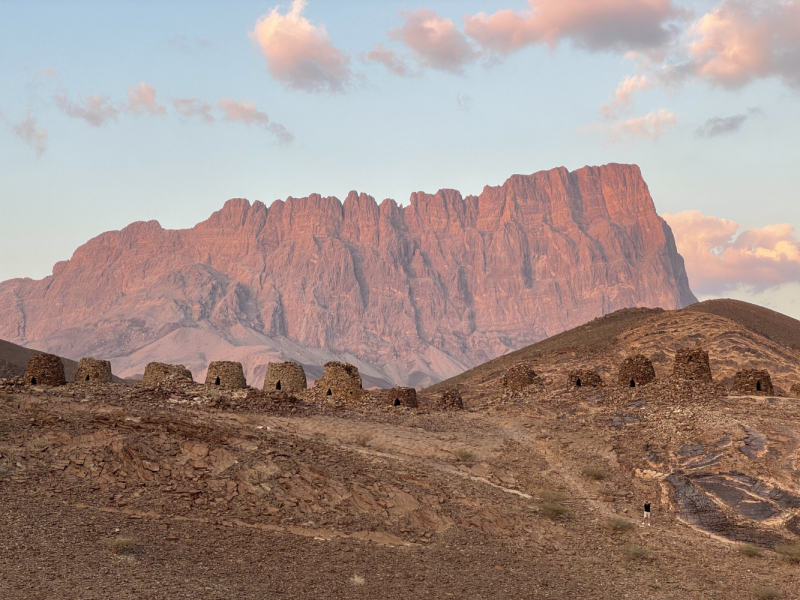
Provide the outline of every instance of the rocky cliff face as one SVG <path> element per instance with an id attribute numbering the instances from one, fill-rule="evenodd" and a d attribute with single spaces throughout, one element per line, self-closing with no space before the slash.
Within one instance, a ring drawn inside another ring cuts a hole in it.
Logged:
<path id="1" fill-rule="evenodd" d="M 332 197 L 289 198 L 270 205 L 233 198 L 206 221 L 188 230 L 165 230 L 155 221 L 134 223 L 122 230 L 103 233 L 78 249 L 71 260 L 55 264 L 52 275 L 42 280 L 17 279 L 0 283 L 0 338 L 74 358 L 88 355 L 111 359 L 117 375 L 134 377 L 151 360 L 185 363 L 199 380 L 211 360 L 242 360 L 250 384 L 260 385 L 268 361 L 289 358 L 302 362 L 313 379 L 326 361 L 338 358 L 357 364 L 369 383 L 427 385 L 499 355 L 623 307 L 642 306 L 678 308 L 695 301 L 668 225 L 659 217 L 639 169 L 632 165 L 608 165 L 571 171 L 561 168 L 526 176 L 514 175 L 502 185 L 465 198 L 455 190 L 412 194 L 408 207 L 351 192 L 343 203 Z"/>

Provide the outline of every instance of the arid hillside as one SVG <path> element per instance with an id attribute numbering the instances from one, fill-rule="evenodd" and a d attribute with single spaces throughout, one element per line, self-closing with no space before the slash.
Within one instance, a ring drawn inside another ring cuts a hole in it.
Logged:
<path id="1" fill-rule="evenodd" d="M 384 392 L 357 393 L 353 399 L 330 400 L 321 389 L 289 393 L 252 389 L 230 390 L 197 384 L 23 386 L 19 380 L 0 380 L 0 597 L 7 598 L 404 598 L 458 598 L 719 599 L 796 598 L 800 573 L 800 401 L 798 355 L 787 329 L 781 342 L 765 337 L 774 325 L 786 330 L 792 321 L 756 319 L 760 334 L 730 318 L 698 310 L 670 311 L 630 310 L 616 313 L 489 364 L 421 394 L 419 408 L 393 407 Z M 654 380 L 632 387 L 615 383 L 620 361 L 632 351 L 654 358 Z M 750 394 L 727 390 L 737 370 L 768 367 L 777 390 Z M 697 341 L 709 352 L 712 380 L 690 379 L 705 367 Z M 641 526 L 643 503 L 653 505 L 652 526 Z M 685 346 L 694 351 L 682 355 L 677 376 L 671 373 L 677 350 Z M 756 309 L 729 302 L 727 315 Z M 452 393 L 457 388 L 466 402 L 461 410 Z M 580 373 L 580 387 L 568 371 Z"/>
<path id="2" fill-rule="evenodd" d="M 700 346 L 709 353 L 711 369 L 715 379 L 730 388 L 736 371 L 742 368 L 763 368 L 770 372 L 778 393 L 787 393 L 792 384 L 800 382 L 800 321 L 765 308 L 737 300 L 712 300 L 691 305 L 683 310 L 667 311 L 656 309 L 627 309 L 618 311 L 486 363 L 433 386 L 426 391 L 433 393 L 452 387 L 461 388 L 465 399 L 476 401 L 490 396 L 497 390 L 503 373 L 516 363 L 529 364 L 552 389 L 568 386 L 567 375 L 574 370 L 596 371 L 608 384 L 614 381 L 620 364 L 628 356 L 644 354 L 652 361 L 658 378 L 671 374 L 673 355 L 678 348 Z"/>
<path id="3" fill-rule="evenodd" d="M 456 190 L 412 194 L 408 206 L 352 192 L 344 200 L 316 195 L 271 203 L 233 199 L 208 219 L 187 230 L 165 230 L 155 221 L 133 223 L 120 231 L 107 232 L 87 242 L 43 280 L 17 279 L 0 283 L 0 338 L 75 359 L 86 355 L 110 360 L 117 376 L 136 379 L 150 360 L 185 364 L 201 381 L 210 360 L 240 360 L 250 384 L 259 384 L 270 361 L 291 359 L 302 363 L 312 375 L 333 359 L 356 364 L 366 379 L 376 385 L 405 384 L 422 387 L 611 311 L 632 306 L 679 308 L 695 302 L 669 226 L 659 216 L 638 166 L 613 164 L 570 171 L 563 168 L 511 177 L 501 186 L 485 187 L 480 195 L 463 197 Z"/>

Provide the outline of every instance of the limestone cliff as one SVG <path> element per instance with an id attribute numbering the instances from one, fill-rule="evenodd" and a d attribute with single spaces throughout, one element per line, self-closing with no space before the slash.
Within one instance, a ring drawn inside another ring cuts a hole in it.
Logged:
<path id="1" fill-rule="evenodd" d="M 456 190 L 412 194 L 408 206 L 352 192 L 344 200 L 316 195 L 265 204 L 234 198 L 205 221 L 188 230 L 165 230 L 155 221 L 133 223 L 122 230 L 104 233 L 78 248 L 71 260 L 55 264 L 52 275 L 42 280 L 17 279 L 0 283 L 0 338 L 74 358 L 89 356 L 111 359 L 116 374 L 126 377 L 143 373 L 145 363 L 156 360 L 186 364 L 199 381 L 210 360 L 241 360 L 250 384 L 260 383 L 269 360 L 292 359 L 306 365 L 311 379 L 320 374 L 323 363 L 336 358 L 359 365 L 367 385 L 378 383 L 425 385 L 620 308 L 635 306 L 678 308 L 695 301 L 668 225 L 659 217 L 638 166 L 613 164 L 570 172 L 563 168 L 508 179 L 502 186 L 486 187 L 480 195 L 463 197 Z"/>

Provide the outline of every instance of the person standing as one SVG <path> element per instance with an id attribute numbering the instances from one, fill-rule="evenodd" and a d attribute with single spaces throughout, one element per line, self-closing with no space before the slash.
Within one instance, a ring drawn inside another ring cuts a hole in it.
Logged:
<path id="1" fill-rule="evenodd" d="M 644 504 L 644 517 L 641 525 L 645 525 L 645 522 L 649 527 L 651 524 L 651 503 L 648 499 Z"/>

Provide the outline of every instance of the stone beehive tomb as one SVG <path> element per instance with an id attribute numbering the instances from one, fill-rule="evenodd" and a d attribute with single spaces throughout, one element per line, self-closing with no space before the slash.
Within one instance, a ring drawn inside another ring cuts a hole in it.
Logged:
<path id="1" fill-rule="evenodd" d="M 732 391 L 736 393 L 750 395 L 773 395 L 774 391 L 769 372 L 765 370 L 741 370 L 735 374 Z"/>
<path id="2" fill-rule="evenodd" d="M 460 410 L 464 408 L 463 400 L 458 389 L 448 389 L 441 393 L 438 402 L 438 407 L 445 410 Z"/>
<path id="3" fill-rule="evenodd" d="M 86 357 L 81 359 L 78 365 L 74 381 L 77 383 L 111 383 L 113 380 L 111 365 L 109 361 Z"/>
<path id="4" fill-rule="evenodd" d="M 652 362 L 645 355 L 639 354 L 625 359 L 619 368 L 618 377 L 618 384 L 627 387 L 639 387 L 647 384 L 655 380 L 656 376 Z"/>
<path id="5" fill-rule="evenodd" d="M 712 377 L 709 361 L 709 357 L 708 353 L 700 348 L 686 348 L 677 351 L 674 359 L 673 376 L 679 379 L 712 382 Z"/>
<path id="6" fill-rule="evenodd" d="M 582 370 L 577 370 L 575 371 L 571 371 L 568 375 L 568 382 L 571 387 L 600 387 L 604 385 L 604 382 L 601 376 L 592 371 Z"/>
<path id="7" fill-rule="evenodd" d="M 388 402 L 391 406 L 417 408 L 418 407 L 418 403 L 416 390 L 414 388 L 404 387 L 395 387 L 388 390 L 387 397 Z"/>
<path id="8" fill-rule="evenodd" d="M 62 361 L 58 356 L 50 354 L 40 353 L 42 354 L 34 354 L 29 360 L 24 376 L 24 382 L 28 385 L 41 385 L 58 386 L 66 384 L 64 368 Z"/>
<path id="9" fill-rule="evenodd" d="M 158 387 L 156 386 L 172 383 L 193 383 L 192 373 L 183 365 L 175 365 L 156 362 L 150 362 L 146 367 L 142 381 L 142 385 L 149 387 Z"/>
<path id="10" fill-rule="evenodd" d="M 247 385 L 243 370 L 242 364 L 238 362 L 226 361 L 216 361 L 209 364 L 205 382 L 206 386 L 215 387 L 225 389 L 245 389 Z"/>
<path id="11" fill-rule="evenodd" d="M 508 369 L 503 375 L 501 381 L 501 386 L 505 389 L 513 391 L 517 391 L 532 385 L 542 385 L 543 383 L 541 379 L 528 364 L 520 363 Z"/>
<path id="12" fill-rule="evenodd" d="M 263 388 L 264 391 L 282 391 L 289 394 L 301 392 L 307 390 L 307 382 L 305 372 L 302 365 L 292 362 L 271 362 L 268 366 L 264 381 Z"/>
<path id="13" fill-rule="evenodd" d="M 795 398 L 800 398 L 800 383 L 791 386 L 790 391 L 790 395 Z"/>
<path id="14" fill-rule="evenodd" d="M 325 364 L 323 374 L 314 384 L 314 395 L 321 399 L 346 400 L 356 400 L 360 398 L 363 392 L 361 378 L 358 370 L 353 364 L 331 361 Z"/>

